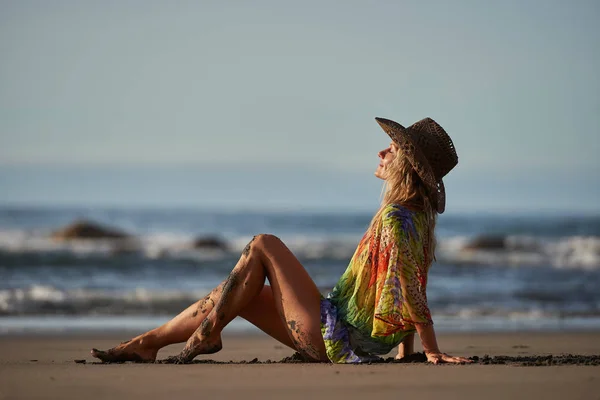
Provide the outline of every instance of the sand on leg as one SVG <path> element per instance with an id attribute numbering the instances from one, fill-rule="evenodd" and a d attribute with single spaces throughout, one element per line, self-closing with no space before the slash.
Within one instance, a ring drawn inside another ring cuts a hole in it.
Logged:
<path id="1" fill-rule="evenodd" d="M 255 237 L 244 250 L 242 257 L 225 283 L 220 299 L 187 342 L 182 352 L 173 359 L 179 362 L 188 362 L 200 354 L 209 354 L 221 350 L 221 332 L 228 323 L 242 312 L 263 289 L 266 276 L 271 285 L 275 308 L 294 348 L 306 358 L 317 361 L 328 361 L 320 328 L 320 292 L 304 268 L 283 242 L 275 236 L 263 234 Z M 281 328 L 276 325 L 268 329 L 279 332 Z"/>
<path id="2" fill-rule="evenodd" d="M 158 352 L 161 348 L 171 344 L 186 342 L 193 333 L 212 309 L 221 296 L 222 290 L 225 282 L 223 282 L 204 297 L 188 307 L 175 317 L 166 323 L 159 327 L 149 331 L 106 351 L 96 349 L 92 349 L 91 353 L 95 357 L 106 362 L 134 361 L 139 362 L 150 362 L 155 360 Z"/>
<path id="3" fill-rule="evenodd" d="M 317 351 L 324 350 L 324 345 L 320 346 L 318 342 L 323 342 L 320 333 L 320 323 L 319 294 L 318 290 L 300 263 L 279 239 L 271 235 L 259 235 L 257 241 L 253 244 L 255 238 L 249 243 L 229 278 L 214 289 L 205 297 L 190 306 L 164 325 L 138 336 L 107 351 L 92 350 L 93 356 L 107 362 L 122 361 L 154 361 L 160 348 L 171 344 L 189 341 L 193 333 L 199 330 L 206 318 L 221 300 L 225 288 L 229 294 L 238 284 L 240 277 L 244 277 L 243 287 L 245 300 L 238 304 L 234 309 L 241 309 L 238 314 L 280 342 L 312 358 L 317 352 L 305 351 L 300 344 L 317 342 Z M 225 314 L 222 310 L 218 315 L 220 323 L 218 338 L 207 348 L 209 342 L 205 341 L 203 349 L 195 349 L 205 354 L 221 350 L 220 330 L 237 315 L 233 309 L 225 322 Z M 302 304 L 294 296 L 308 294 L 311 310 L 308 314 L 302 310 Z M 268 270 L 273 270 L 270 274 L 277 284 L 276 289 L 264 285 L 265 276 L 269 275 Z M 284 267 L 282 263 L 290 261 L 295 271 L 284 273 L 275 269 Z M 283 303 L 282 288 L 289 294 L 287 300 L 293 308 L 286 311 Z M 303 330 L 305 323 L 297 323 L 307 318 L 312 321 L 309 325 L 310 334 Z M 293 282 L 296 276 L 301 286 L 296 287 Z M 252 283 L 249 288 L 248 277 L 252 277 Z M 302 288 L 309 288 L 304 292 L 298 293 Z M 319 359 L 324 360 L 321 352 Z M 204 330 L 208 325 L 208 321 L 204 325 Z"/>

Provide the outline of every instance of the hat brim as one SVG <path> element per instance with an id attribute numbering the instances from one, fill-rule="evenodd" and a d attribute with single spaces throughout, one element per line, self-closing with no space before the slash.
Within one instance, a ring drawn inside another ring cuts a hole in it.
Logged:
<path id="1" fill-rule="evenodd" d="M 410 128 L 406 128 L 394 121 L 388 119 L 376 117 L 375 120 L 388 135 L 398 146 L 409 161 L 421 179 L 428 188 L 431 200 L 435 202 L 434 207 L 439 214 L 445 212 L 445 187 L 442 179 L 436 179 L 435 175 L 427 159 L 419 146 L 417 146 L 411 136 Z"/>

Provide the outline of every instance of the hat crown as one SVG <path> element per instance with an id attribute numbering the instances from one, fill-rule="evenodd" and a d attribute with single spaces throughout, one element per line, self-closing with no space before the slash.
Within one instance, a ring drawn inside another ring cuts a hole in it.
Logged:
<path id="1" fill-rule="evenodd" d="M 425 118 L 406 128 L 394 121 L 377 117 L 376 121 L 397 145 L 408 159 L 416 172 L 429 190 L 430 196 L 438 213 L 443 213 L 445 209 L 445 188 L 442 178 L 458 164 L 458 157 L 453 142 L 443 128 L 431 118 Z"/>
<path id="2" fill-rule="evenodd" d="M 458 158 L 455 147 L 450 137 L 440 125 L 430 118 L 426 118 L 419 121 L 407 128 L 409 134 L 415 145 L 419 147 L 426 158 L 435 176 L 436 180 L 440 180 L 458 164 Z"/>

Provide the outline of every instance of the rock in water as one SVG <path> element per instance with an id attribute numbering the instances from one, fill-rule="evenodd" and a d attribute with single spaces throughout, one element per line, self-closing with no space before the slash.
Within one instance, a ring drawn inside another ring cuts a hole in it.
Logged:
<path id="1" fill-rule="evenodd" d="M 209 236 L 204 237 L 199 237 L 194 240 L 192 247 L 196 249 L 213 249 L 227 251 L 228 247 L 225 241 L 217 237 Z"/>
<path id="2" fill-rule="evenodd" d="M 481 236 L 475 238 L 465 245 L 464 250 L 502 250 L 506 248 L 505 237 L 503 236 Z"/>
<path id="3" fill-rule="evenodd" d="M 82 220 L 74 222 L 59 230 L 52 233 L 51 238 L 62 240 L 79 239 L 128 239 L 130 236 L 118 230 L 102 226 L 93 222 Z"/>

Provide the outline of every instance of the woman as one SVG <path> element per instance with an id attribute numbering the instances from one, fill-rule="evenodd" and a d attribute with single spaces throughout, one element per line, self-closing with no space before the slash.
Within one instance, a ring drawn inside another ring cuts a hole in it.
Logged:
<path id="1" fill-rule="evenodd" d="M 428 117 L 406 128 L 391 120 L 375 118 L 392 140 L 390 146 L 378 154 L 381 160 L 374 175 L 386 181 L 386 188 L 382 204 L 361 241 L 345 273 L 327 298 L 322 298 L 317 287 L 298 260 L 277 237 L 265 234 L 255 236 L 245 248 L 238 262 L 227 279 L 204 298 L 193 304 L 169 322 L 107 351 L 92 350 L 92 355 L 103 361 L 153 361 L 162 347 L 175 343 L 187 342 L 182 352 L 170 361 L 189 362 L 200 354 L 210 354 L 222 350 L 221 330 L 237 316 L 241 316 L 280 342 L 296 350 L 308 360 L 339 363 L 357 363 L 370 361 L 398 346 L 398 358 L 412 353 L 414 332 L 418 332 L 428 360 L 433 363 L 448 362 L 454 363 L 469 362 L 466 358 L 450 356 L 439 351 L 426 298 L 427 273 L 434 257 L 436 215 L 445 209 L 445 192 L 442 179 L 458 162 L 453 143 L 442 127 Z M 271 286 L 264 285 L 267 278 Z"/>

